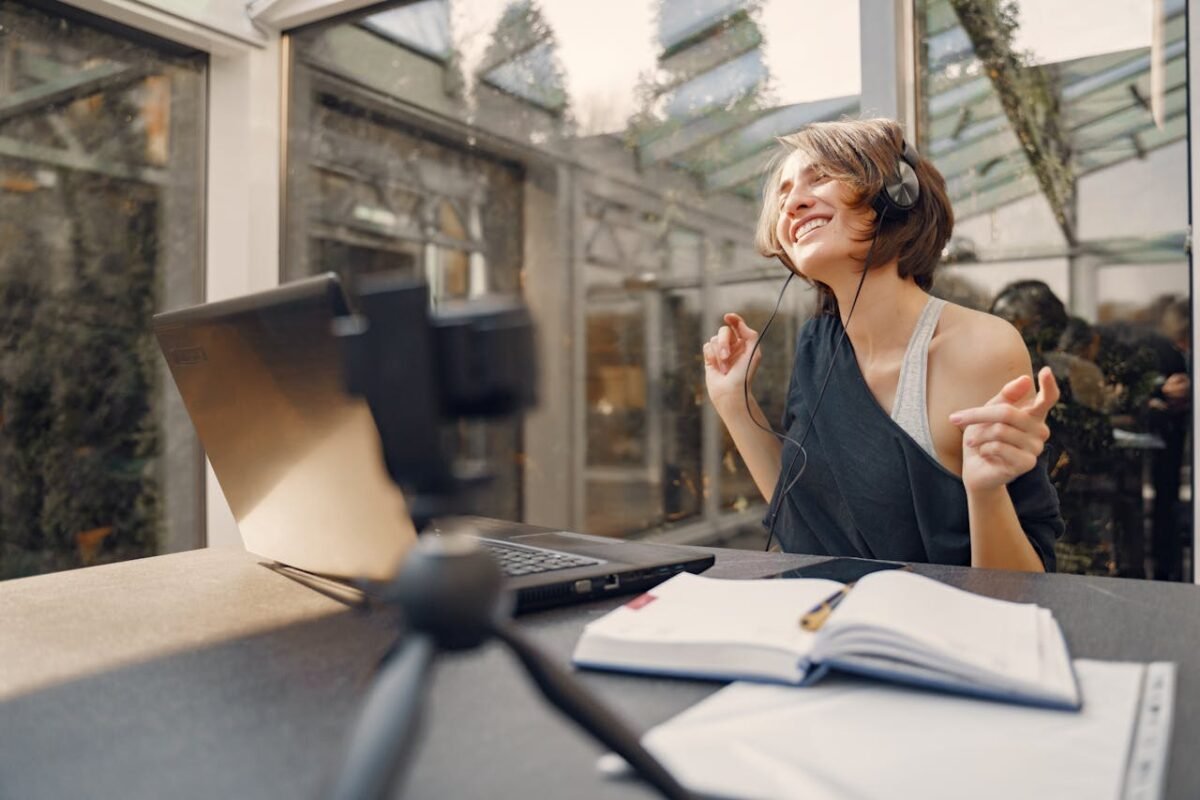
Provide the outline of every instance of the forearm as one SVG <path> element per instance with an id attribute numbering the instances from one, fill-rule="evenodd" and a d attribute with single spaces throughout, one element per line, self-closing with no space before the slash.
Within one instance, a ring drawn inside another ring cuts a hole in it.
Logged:
<path id="1" fill-rule="evenodd" d="M 749 413 L 742 397 L 738 397 L 736 402 L 714 404 L 732 438 L 756 485 L 766 501 L 770 502 L 780 475 L 782 447 L 778 439 L 771 433 L 755 424 L 755 420 L 766 429 L 770 426 L 757 402 L 751 397 Z"/>
<path id="2" fill-rule="evenodd" d="M 1023 530 L 1006 486 L 967 492 L 971 547 L 971 564 L 975 567 L 1006 569 L 1034 572 L 1044 572 L 1044 564 Z"/>

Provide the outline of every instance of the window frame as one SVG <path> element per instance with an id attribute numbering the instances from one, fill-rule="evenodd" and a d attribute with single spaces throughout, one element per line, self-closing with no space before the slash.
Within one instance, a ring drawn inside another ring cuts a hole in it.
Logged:
<path id="1" fill-rule="evenodd" d="M 68 5 L 160 39 L 206 53 L 209 57 L 206 121 L 206 159 L 202 208 L 202 295 L 207 302 L 278 285 L 280 253 L 280 166 L 284 141 L 280 121 L 283 95 L 282 38 L 278 31 L 256 26 L 238 3 L 209 4 L 196 17 L 181 16 L 163 0 L 68 0 Z M 207 460 L 204 479 L 204 542 L 209 546 L 242 546 L 237 526 Z"/>

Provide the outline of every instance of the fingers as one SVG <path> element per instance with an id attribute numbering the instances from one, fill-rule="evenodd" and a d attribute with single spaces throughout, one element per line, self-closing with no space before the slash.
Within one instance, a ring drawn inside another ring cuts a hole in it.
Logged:
<path id="1" fill-rule="evenodd" d="M 951 414 L 949 418 L 951 422 L 962 430 L 971 425 L 988 424 L 999 424 L 1013 427 L 1031 435 L 1039 436 L 1043 440 L 1048 437 L 1049 431 L 1042 418 L 1032 415 L 1029 411 L 1010 404 L 997 404 L 962 410 Z"/>
<path id="2" fill-rule="evenodd" d="M 1034 403 L 1026 409 L 1030 414 L 1035 416 L 1040 420 L 1044 420 L 1053 406 L 1057 403 L 1060 397 L 1060 391 L 1053 373 L 1049 367 L 1043 367 L 1038 374 L 1039 388 Z"/>
<path id="3" fill-rule="evenodd" d="M 973 425 L 967 428 L 963 437 L 963 446 L 974 448 L 982 454 L 988 452 L 996 444 L 1003 444 L 1030 453 L 1036 458 L 1043 451 L 1049 432 L 1043 424 L 1040 429 L 1030 433 L 1006 424 L 997 423 L 986 425 Z"/>
<path id="4" fill-rule="evenodd" d="M 950 415 L 950 422 L 963 430 L 964 479 L 969 454 L 976 480 L 982 474 L 1006 483 L 1033 469 L 1043 451 L 1050 432 L 1045 420 L 1050 410 L 1058 402 L 1060 394 L 1055 378 L 1049 368 L 1043 368 L 1038 375 L 1038 389 L 1034 394 L 1034 382 L 1030 376 L 1021 376 L 1009 382 L 984 406 L 959 411 Z"/>
<path id="5" fill-rule="evenodd" d="M 724 322 L 732 328 L 740 338 L 747 340 L 752 340 L 758 337 L 758 332 L 748 326 L 741 316 L 735 313 L 728 313 L 724 315 Z"/>
<path id="6" fill-rule="evenodd" d="M 1032 379 L 1025 374 L 1010 381 L 994 396 L 988 401 L 987 405 L 993 405 L 1006 403 L 1011 404 L 1019 403 L 1032 393 L 1033 385 Z"/>
<path id="7" fill-rule="evenodd" d="M 1188 386 L 1190 382 L 1187 374 L 1183 373 L 1173 373 L 1164 381 L 1164 387 L 1176 387 L 1174 386 L 1184 387 Z"/>
<path id="8" fill-rule="evenodd" d="M 994 465 L 1001 466 L 1014 478 L 1024 474 L 1036 466 L 1038 456 L 1021 448 L 999 441 L 990 441 L 981 445 L 978 451 L 983 458 Z"/>
<path id="9" fill-rule="evenodd" d="M 706 368 L 712 368 L 723 374 L 727 374 L 737 361 L 742 357 L 746 350 L 746 343 L 732 335 L 727 327 L 724 327 L 703 346 L 702 351 Z"/>
<path id="10" fill-rule="evenodd" d="M 735 345 L 735 336 L 732 329 L 728 326 L 722 326 L 715 337 L 717 341 L 717 352 L 721 359 L 725 360 L 729 358 Z"/>
<path id="11" fill-rule="evenodd" d="M 1181 400 L 1186 398 L 1190 390 L 1190 382 L 1188 376 L 1183 373 L 1174 373 L 1163 383 L 1162 392 L 1169 400 Z"/>
<path id="12" fill-rule="evenodd" d="M 986 405 L 972 409 L 966 409 L 950 414 L 950 422 L 961 428 L 971 424 L 1003 422 L 1031 431 L 1043 423 L 1050 410 L 1060 399 L 1060 391 L 1055 378 L 1049 367 L 1043 367 L 1038 374 L 1040 387 L 1035 395 L 1029 399 L 1033 389 L 1033 380 L 1027 375 L 1020 376 L 1007 383 Z"/>
<path id="13" fill-rule="evenodd" d="M 720 327 L 717 332 L 702 348 L 706 368 L 714 369 L 726 375 L 757 338 L 758 333 L 747 325 L 740 315 L 733 313 L 726 313 L 723 318 L 726 324 Z"/>

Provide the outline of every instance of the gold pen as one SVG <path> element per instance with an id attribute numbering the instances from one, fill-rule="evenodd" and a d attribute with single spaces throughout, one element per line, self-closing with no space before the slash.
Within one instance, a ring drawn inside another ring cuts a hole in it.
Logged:
<path id="1" fill-rule="evenodd" d="M 806 631 L 814 632 L 819 630 L 827 620 L 835 608 L 845 597 L 854 585 L 853 581 L 846 584 L 831 595 L 820 602 L 800 618 L 800 627 Z"/>

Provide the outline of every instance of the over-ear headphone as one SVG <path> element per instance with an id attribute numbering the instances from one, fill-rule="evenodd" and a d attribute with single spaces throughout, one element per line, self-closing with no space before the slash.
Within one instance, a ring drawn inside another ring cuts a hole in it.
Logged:
<path id="1" fill-rule="evenodd" d="M 894 219 L 903 217 L 915 206 L 920 194 L 920 185 L 915 171 L 919 158 L 917 151 L 903 139 L 900 157 L 897 159 L 895 172 L 885 180 L 883 189 L 872 201 L 872 206 L 881 220 L 885 216 Z"/>

